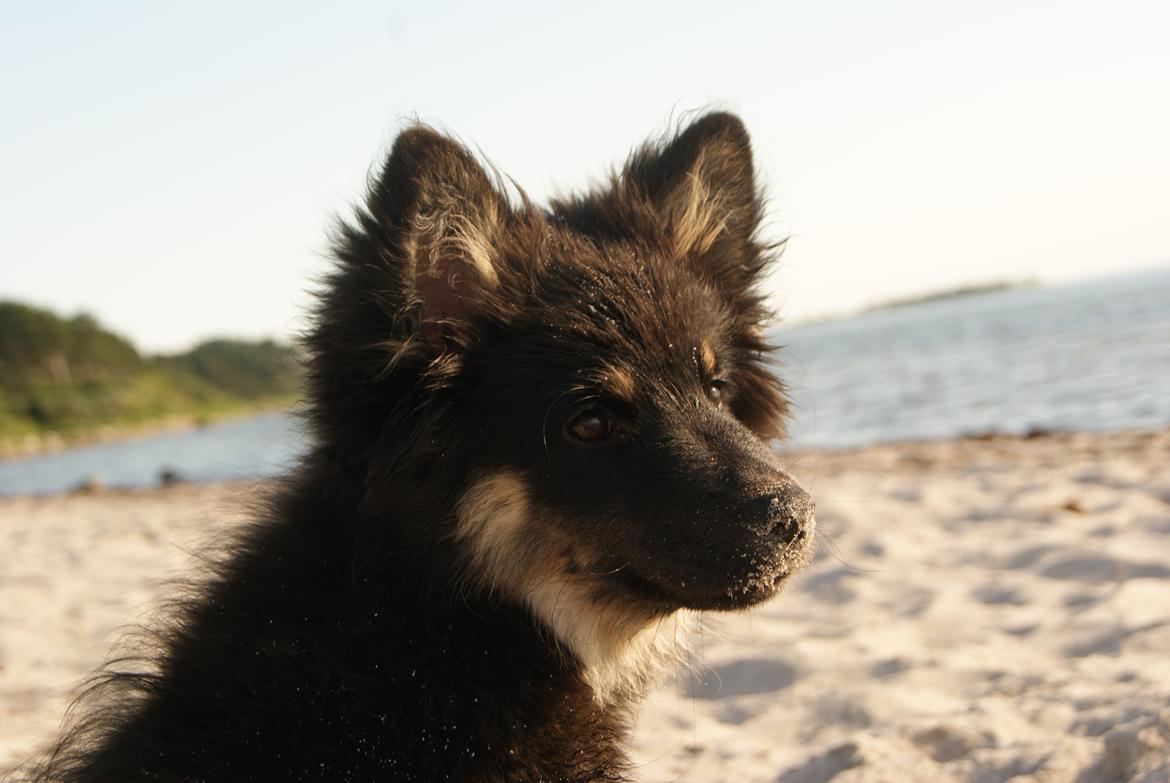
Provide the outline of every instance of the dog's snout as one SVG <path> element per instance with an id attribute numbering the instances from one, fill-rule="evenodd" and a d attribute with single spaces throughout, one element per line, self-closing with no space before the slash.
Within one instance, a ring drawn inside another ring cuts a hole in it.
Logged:
<path id="1" fill-rule="evenodd" d="M 798 486 L 790 485 L 778 491 L 755 498 L 741 507 L 738 516 L 745 526 L 762 536 L 776 537 L 786 543 L 792 543 L 808 535 L 812 528 L 814 516 L 814 504 L 810 496 Z"/>

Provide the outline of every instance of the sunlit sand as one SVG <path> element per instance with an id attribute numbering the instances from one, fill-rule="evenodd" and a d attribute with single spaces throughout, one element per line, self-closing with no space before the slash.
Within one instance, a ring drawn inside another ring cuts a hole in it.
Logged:
<path id="1" fill-rule="evenodd" d="M 705 616 L 703 632 L 693 638 L 691 665 L 667 677 L 642 707 L 633 742 L 641 780 L 808 783 L 878 781 L 1161 781 L 1170 776 L 1170 429 L 1157 432 L 959 440 L 799 455 L 791 471 L 817 496 L 821 554 L 800 581 L 772 603 L 739 617 Z M 219 484 L 40 498 L 0 498 L 0 539 L 6 543 L 0 578 L 0 767 L 12 764 L 54 735 L 70 691 L 107 653 L 120 625 L 145 613 L 166 591 L 165 581 L 190 566 L 190 549 L 219 528 L 238 523 L 251 487 Z"/>

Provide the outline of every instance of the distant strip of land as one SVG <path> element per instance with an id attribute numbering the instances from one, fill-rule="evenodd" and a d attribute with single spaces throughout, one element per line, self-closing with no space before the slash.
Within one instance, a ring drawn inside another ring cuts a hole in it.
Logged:
<path id="1" fill-rule="evenodd" d="M 220 339 L 206 341 L 181 354 L 147 355 L 85 314 L 66 318 L 44 309 L 12 301 L 0 301 L 0 458 L 54 449 L 62 446 L 164 428 L 193 425 L 228 416 L 287 406 L 297 397 L 301 363 L 294 347 L 269 340 L 255 341 Z"/>
<path id="2" fill-rule="evenodd" d="M 877 302 L 852 311 L 816 314 L 794 320 L 787 325 L 793 326 L 803 326 L 844 320 L 862 315 L 934 303 L 1037 287 L 1041 285 L 1040 281 L 1033 279 L 998 281 L 966 285 L 921 293 Z"/>
<path id="3" fill-rule="evenodd" d="M 863 312 L 870 312 L 902 308 L 912 306 L 984 295 L 1039 286 L 1038 281 L 1030 279 L 1019 281 L 999 281 L 961 286 L 883 301 L 864 308 Z"/>

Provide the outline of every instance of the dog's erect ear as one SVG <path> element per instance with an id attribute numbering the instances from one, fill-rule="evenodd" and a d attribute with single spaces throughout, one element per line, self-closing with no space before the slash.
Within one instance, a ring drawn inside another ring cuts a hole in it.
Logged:
<path id="1" fill-rule="evenodd" d="M 749 136 L 739 117 L 725 113 L 711 113 L 700 118 L 660 149 L 646 148 L 632 158 L 623 173 L 623 180 L 651 199 L 663 223 L 673 252 L 726 282 L 750 284 L 763 263 L 754 239 L 762 216 L 762 204 L 756 184 Z"/>
<path id="2" fill-rule="evenodd" d="M 416 322 L 407 327 L 420 330 L 429 343 L 438 343 L 447 328 L 457 326 L 460 317 L 474 310 L 487 294 L 499 284 L 496 248 L 509 207 L 473 156 L 462 145 L 429 129 L 419 126 L 400 133 L 371 198 L 371 210 L 379 221 L 387 221 L 404 268 L 402 274 L 407 308 Z"/>

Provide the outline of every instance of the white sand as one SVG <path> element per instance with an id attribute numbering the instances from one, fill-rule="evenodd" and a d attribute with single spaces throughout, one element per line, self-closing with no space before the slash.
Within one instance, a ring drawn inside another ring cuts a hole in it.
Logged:
<path id="1" fill-rule="evenodd" d="M 657 689 L 643 707 L 634 745 L 643 780 L 794 783 L 902 781 L 1170 781 L 1170 431 L 886 446 L 857 451 L 803 454 L 792 469 L 817 497 L 822 553 L 801 581 L 777 600 L 746 615 L 706 618 L 690 667 Z M 0 768 L 53 735 L 70 686 L 102 660 L 119 624 L 157 598 L 186 558 L 183 548 L 207 533 L 210 514 L 234 505 L 240 488 L 216 486 L 78 497 L 0 499 Z"/>

